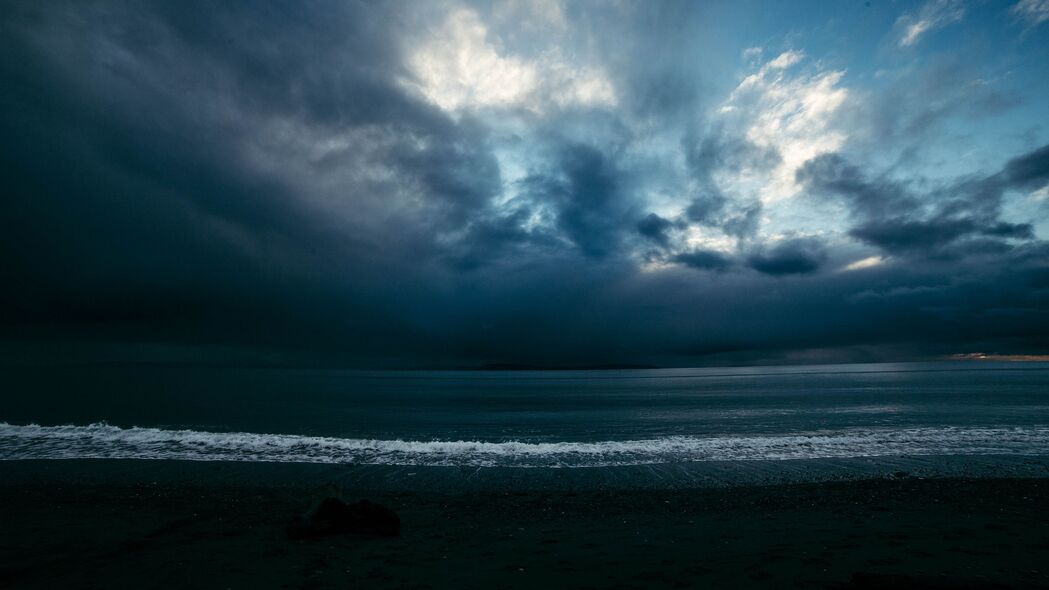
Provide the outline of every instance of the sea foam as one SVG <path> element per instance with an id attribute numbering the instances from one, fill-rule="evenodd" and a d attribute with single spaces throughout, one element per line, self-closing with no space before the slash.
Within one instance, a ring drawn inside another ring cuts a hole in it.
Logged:
<path id="1" fill-rule="evenodd" d="M 556 442 L 433 440 L 385 440 L 239 432 L 213 432 L 136 427 L 125 428 L 104 424 L 47 426 L 0 423 L 0 460 L 49 459 L 146 459 L 438 466 L 586 467 L 712 461 L 781 460 L 932 455 L 1049 455 L 1049 427 L 984 428 L 974 427 L 948 427 L 897 429 L 853 429 L 759 436 L 678 436 L 638 440 L 582 442 Z"/>

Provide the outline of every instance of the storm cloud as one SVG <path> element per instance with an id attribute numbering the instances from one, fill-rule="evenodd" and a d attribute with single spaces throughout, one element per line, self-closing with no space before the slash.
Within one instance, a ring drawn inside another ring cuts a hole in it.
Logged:
<path id="1" fill-rule="evenodd" d="M 750 267 L 760 272 L 770 275 L 808 274 L 817 271 L 827 257 L 824 246 L 816 240 L 810 238 L 787 240 L 779 243 L 765 251 L 756 252 L 747 259 Z"/>
<path id="2" fill-rule="evenodd" d="M 884 30 L 872 71 L 822 58 L 795 11 L 774 7 L 783 26 L 748 32 L 756 5 L 674 3 L 601 5 L 548 0 L 469 3 L 279 2 L 225 5 L 191 2 L 14 2 L 0 7 L 0 277 L 0 344 L 10 362 L 98 361 L 304 363 L 346 366 L 468 366 L 491 362 L 701 364 L 790 360 L 878 360 L 970 352 L 1044 352 L 1049 345 L 1049 136 L 1041 125 L 1049 94 L 1002 74 L 1011 62 L 1036 63 L 1048 26 L 995 24 L 1020 39 L 1008 53 L 952 61 L 922 52 L 933 39 L 991 23 L 971 10 L 943 15 L 880 6 L 871 16 Z M 842 8 L 833 27 L 869 27 Z M 920 71 L 938 73 L 918 90 L 904 82 Z M 908 28 L 925 17 L 938 24 L 908 39 Z"/>
<path id="3" fill-rule="evenodd" d="M 917 254 L 925 256 L 952 252 L 948 248 L 978 240 L 985 244 L 997 244 L 1001 250 L 1011 249 L 1013 244 L 1006 240 L 1030 240 L 1035 238 L 1032 223 L 1010 223 L 1001 219 L 1003 200 L 1007 192 L 1045 185 L 1049 180 L 1049 146 L 1044 146 L 1009 160 L 1000 171 L 982 178 L 969 178 L 921 193 L 905 184 L 891 180 L 866 178 L 860 170 L 835 154 L 822 155 L 808 162 L 797 172 L 798 180 L 816 193 L 840 199 L 850 211 L 855 223 L 848 231 L 851 236 L 893 254 Z"/>

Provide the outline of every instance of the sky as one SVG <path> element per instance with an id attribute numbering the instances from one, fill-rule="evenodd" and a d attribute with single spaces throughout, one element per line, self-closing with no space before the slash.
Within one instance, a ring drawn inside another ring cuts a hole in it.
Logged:
<path id="1" fill-rule="evenodd" d="M 510 0 L 498 2 L 419 1 L 155 2 L 7 0 L 0 7 L 0 352 L 7 362 L 173 362 L 314 364 L 353 367 L 453 367 L 488 363 L 709 365 L 744 363 L 897 361 L 961 354 L 1046 354 L 1049 344 L 1049 1 L 673 2 Z"/>

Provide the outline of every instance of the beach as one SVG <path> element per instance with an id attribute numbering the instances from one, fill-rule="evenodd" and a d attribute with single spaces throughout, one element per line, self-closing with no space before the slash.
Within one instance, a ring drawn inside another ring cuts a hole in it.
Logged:
<path id="1" fill-rule="evenodd" d="M 1049 588 L 1049 406 L 1046 401 L 1049 366 L 976 364 L 970 362 L 816 367 L 535 372 L 424 372 L 101 368 L 10 371 L 0 377 L 14 394 L 0 400 L 0 586 L 14 588 L 386 588 L 392 589 L 615 588 Z M 391 538 L 352 533 L 291 539 L 285 530 L 330 495 L 349 503 L 366 500 L 396 512 L 401 534 Z"/>
<path id="2" fill-rule="evenodd" d="M 404 490 L 341 486 L 346 500 L 366 498 L 395 510 L 402 521 L 402 534 L 394 539 L 347 534 L 300 540 L 287 539 L 284 527 L 308 508 L 317 495 L 317 478 L 301 478 L 301 468 L 255 465 L 250 468 L 200 463 L 172 473 L 172 467 L 147 461 L 91 478 L 77 474 L 105 472 L 89 462 L 6 462 L 0 492 L 0 586 L 23 588 L 81 587 L 86 588 L 649 588 L 729 587 L 870 588 L 1049 588 L 1049 480 L 1037 477 L 928 477 L 901 472 L 872 478 L 802 483 L 663 488 L 608 484 L 530 488 L 491 486 Z"/>

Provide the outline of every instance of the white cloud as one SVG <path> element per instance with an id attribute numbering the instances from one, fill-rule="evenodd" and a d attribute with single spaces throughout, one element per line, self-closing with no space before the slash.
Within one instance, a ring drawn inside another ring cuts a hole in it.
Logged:
<path id="1" fill-rule="evenodd" d="M 735 239 L 715 229 L 702 227 L 693 225 L 687 228 L 685 238 L 687 249 L 692 250 L 696 249 L 707 250 L 730 254 L 735 250 L 737 244 Z"/>
<path id="2" fill-rule="evenodd" d="M 931 22 L 927 20 L 918 20 L 913 22 L 912 22 L 906 26 L 898 42 L 899 46 L 909 46 L 914 44 L 922 34 L 930 28 Z"/>
<path id="3" fill-rule="evenodd" d="M 743 50 L 742 53 L 742 58 L 749 62 L 758 61 L 761 57 L 763 52 L 763 48 L 759 47 L 751 47 Z"/>
<path id="4" fill-rule="evenodd" d="M 521 28 L 536 29 L 544 29 L 548 31 L 550 27 L 562 30 L 566 28 L 568 23 L 561 0 L 504 0 L 493 7 L 493 15 L 496 20 Z"/>
<path id="5" fill-rule="evenodd" d="M 802 59 L 803 55 L 800 51 L 787 51 L 778 56 L 767 64 L 767 68 L 772 69 L 784 69 L 796 64 Z"/>
<path id="6" fill-rule="evenodd" d="M 544 84 L 543 95 L 539 100 L 546 99 L 560 106 L 583 105 L 614 106 L 616 102 L 616 96 L 611 83 L 601 70 L 569 64 L 556 49 L 545 54 L 539 62 Z"/>
<path id="7" fill-rule="evenodd" d="M 492 106 L 518 103 L 535 89 L 537 82 L 536 66 L 512 57 L 502 57 L 487 40 L 487 30 L 476 14 L 468 10 L 459 10 L 450 14 L 437 34 L 421 46 L 411 57 L 410 65 L 420 82 L 425 96 L 443 109 L 453 110 L 469 104 Z"/>
<path id="8" fill-rule="evenodd" d="M 730 112 L 736 109 L 735 100 L 748 91 L 763 84 L 777 70 L 782 70 L 797 63 L 803 57 L 803 53 L 796 51 L 787 51 L 766 63 L 756 73 L 746 76 L 737 87 L 721 109 L 723 113 Z"/>
<path id="9" fill-rule="evenodd" d="M 720 108 L 720 113 L 740 126 L 747 140 L 760 148 L 774 149 L 782 159 L 773 170 L 744 170 L 735 178 L 729 180 L 744 188 L 755 189 L 762 200 L 768 202 L 791 196 L 799 190 L 794 178 L 796 169 L 813 157 L 840 149 L 846 140 L 845 134 L 833 126 L 833 118 L 848 96 L 848 90 L 840 84 L 845 71 L 818 71 L 811 74 L 791 73 L 791 68 L 803 59 L 803 52 L 788 51 L 767 62 L 757 72 L 744 78 Z"/>
<path id="10" fill-rule="evenodd" d="M 875 267 L 884 263 L 885 259 L 879 256 L 871 256 L 853 262 L 845 266 L 840 270 L 845 271 L 852 271 Z"/>
<path id="11" fill-rule="evenodd" d="M 906 14 L 899 17 L 894 27 L 898 47 L 908 47 L 916 44 L 925 33 L 948 25 L 962 19 L 965 14 L 965 6 L 957 0 L 930 0 L 920 10 L 917 14 Z"/>
<path id="12" fill-rule="evenodd" d="M 1021 0 L 1012 7 L 1010 12 L 1017 17 L 1025 21 L 1030 26 L 1036 26 L 1045 21 L 1049 20 L 1049 0 Z"/>
<path id="13" fill-rule="evenodd" d="M 570 63 L 556 47 L 530 60 L 505 54 L 477 13 L 467 9 L 459 9 L 449 14 L 435 33 L 414 48 L 409 60 L 409 66 L 416 79 L 414 83 L 428 100 L 448 111 L 481 107 L 516 107 L 539 111 L 550 105 L 565 106 L 579 105 L 610 106 L 616 103 L 615 91 L 602 69 L 584 64 Z"/>

